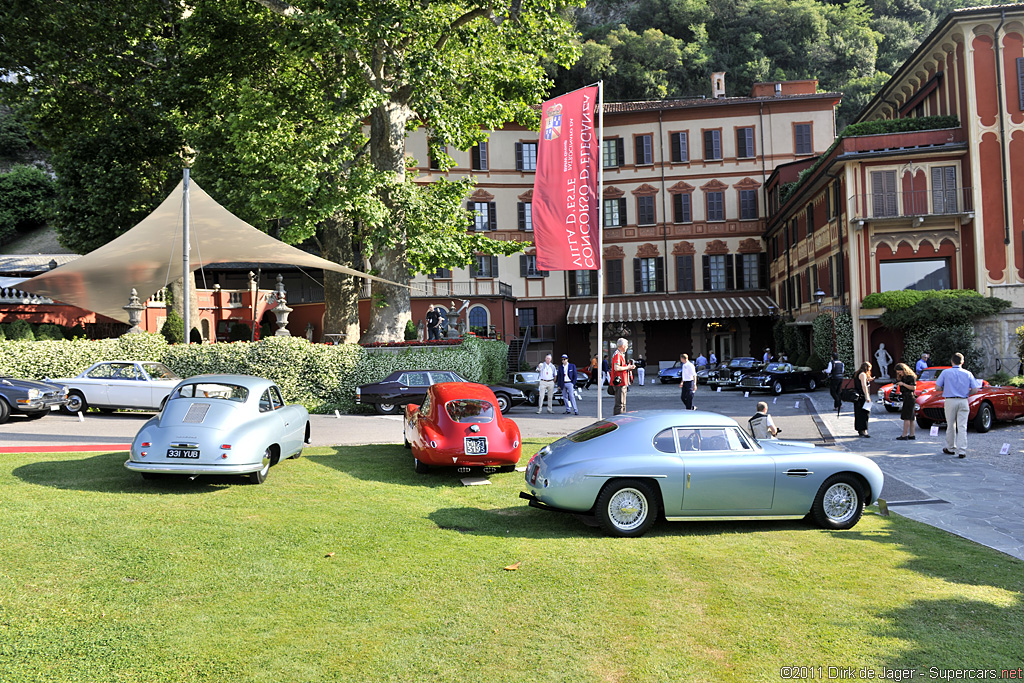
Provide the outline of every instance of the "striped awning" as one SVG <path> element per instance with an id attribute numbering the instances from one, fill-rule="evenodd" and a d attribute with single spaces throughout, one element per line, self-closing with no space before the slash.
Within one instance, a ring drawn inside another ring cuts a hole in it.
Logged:
<path id="1" fill-rule="evenodd" d="M 626 322 L 695 319 L 760 317 L 769 316 L 772 308 L 778 309 L 773 300 L 767 295 L 725 297 L 709 296 L 643 301 L 605 302 L 603 318 L 605 322 Z M 582 303 L 570 305 L 567 315 L 567 324 L 590 324 L 597 322 L 597 303 Z"/>

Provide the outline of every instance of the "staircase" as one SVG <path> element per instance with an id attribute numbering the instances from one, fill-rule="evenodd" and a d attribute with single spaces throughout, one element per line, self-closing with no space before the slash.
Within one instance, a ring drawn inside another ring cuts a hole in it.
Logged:
<path id="1" fill-rule="evenodd" d="M 530 328 L 527 326 L 524 336 L 514 338 L 509 344 L 507 360 L 508 368 L 508 372 L 516 372 L 520 370 L 523 361 L 525 357 L 526 350 L 530 341 Z"/>

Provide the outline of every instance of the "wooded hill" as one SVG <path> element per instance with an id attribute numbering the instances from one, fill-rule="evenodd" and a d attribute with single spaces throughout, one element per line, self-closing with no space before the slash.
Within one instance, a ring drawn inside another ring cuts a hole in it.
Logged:
<path id="1" fill-rule="evenodd" d="M 575 22 L 581 34 L 582 58 L 570 69 L 549 69 L 556 83 L 555 92 L 563 92 L 604 78 L 608 101 L 710 96 L 710 74 L 725 70 L 728 95 L 746 95 L 754 82 L 817 78 L 820 90 L 841 92 L 845 95 L 838 114 L 839 129 L 849 123 L 874 94 L 950 11 L 963 7 L 1006 3 L 978 0 L 853 0 L 843 3 L 812 0 L 588 0 L 586 8 L 575 10 Z"/>

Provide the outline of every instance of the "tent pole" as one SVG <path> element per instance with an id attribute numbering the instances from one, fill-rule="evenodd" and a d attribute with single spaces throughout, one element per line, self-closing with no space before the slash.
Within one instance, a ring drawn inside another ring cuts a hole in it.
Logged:
<path id="1" fill-rule="evenodd" d="M 603 267 L 604 263 L 603 250 L 603 135 L 604 131 L 603 88 L 603 79 L 599 83 L 599 96 L 598 101 L 599 115 L 598 154 L 599 158 L 597 198 L 598 202 L 597 230 L 597 250 L 600 265 L 597 272 L 598 277 L 597 308 L 597 330 L 598 364 L 596 371 L 598 375 L 597 408 L 597 419 L 602 419 L 602 412 L 604 391 L 602 377 L 602 373 L 604 358 L 603 341 Z"/>
<path id="2" fill-rule="evenodd" d="M 183 170 L 183 257 L 182 314 L 185 344 L 190 344 L 190 294 L 190 233 L 189 214 L 190 210 L 189 201 L 190 168 L 186 165 Z"/>

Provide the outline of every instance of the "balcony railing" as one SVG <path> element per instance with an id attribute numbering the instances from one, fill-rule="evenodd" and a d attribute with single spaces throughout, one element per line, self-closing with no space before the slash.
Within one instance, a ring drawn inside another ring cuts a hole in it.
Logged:
<path id="1" fill-rule="evenodd" d="M 412 283 L 411 298 L 419 298 L 464 299 L 474 297 L 493 297 L 514 298 L 513 291 L 511 284 L 495 280 L 487 279 L 474 280 L 467 282 L 455 282 L 448 280 L 431 280 L 424 283 Z M 362 287 L 362 298 L 369 298 L 371 290 L 368 283 Z"/>
<path id="2" fill-rule="evenodd" d="M 556 340 L 556 325 L 535 325 L 531 326 L 520 326 L 518 329 L 518 336 L 524 339 L 529 331 L 529 342 L 546 341 L 551 341 Z"/>
<path id="3" fill-rule="evenodd" d="M 53 300 L 49 298 L 40 296 L 14 287 L 0 287 L 0 303 L 9 304 L 52 304 Z"/>
<path id="4" fill-rule="evenodd" d="M 933 216 L 962 215 L 973 211 L 972 188 L 965 187 L 946 190 L 932 190 L 922 189 L 905 192 L 867 193 L 856 195 L 850 199 L 852 205 L 850 215 L 853 220 L 868 220 Z"/>

